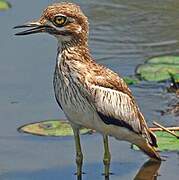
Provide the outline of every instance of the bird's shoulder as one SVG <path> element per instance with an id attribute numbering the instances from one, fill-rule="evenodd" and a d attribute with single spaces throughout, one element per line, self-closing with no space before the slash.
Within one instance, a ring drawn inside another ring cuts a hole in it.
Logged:
<path id="1" fill-rule="evenodd" d="M 109 89 L 118 91 L 123 93 L 127 95 L 132 99 L 133 99 L 133 96 L 131 91 L 124 80 L 120 77 L 121 76 L 110 69 L 100 64 L 93 64 L 93 65 L 89 67 L 89 72 L 90 72 L 87 77 L 87 82 L 93 85 L 100 87 L 107 88 Z"/>

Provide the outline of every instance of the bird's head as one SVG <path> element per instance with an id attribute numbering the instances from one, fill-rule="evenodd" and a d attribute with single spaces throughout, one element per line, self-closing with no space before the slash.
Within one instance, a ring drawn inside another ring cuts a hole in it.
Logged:
<path id="1" fill-rule="evenodd" d="M 67 43 L 72 41 L 80 43 L 85 43 L 86 45 L 88 38 L 88 20 L 81 10 L 80 7 L 75 4 L 71 3 L 56 3 L 47 7 L 43 12 L 42 16 L 36 21 L 32 21 L 27 23 L 23 25 L 17 26 L 14 28 L 29 28 L 26 30 L 15 34 L 18 35 L 26 35 L 44 32 L 48 33 L 56 37 L 59 41 L 63 43 L 67 42 Z"/>

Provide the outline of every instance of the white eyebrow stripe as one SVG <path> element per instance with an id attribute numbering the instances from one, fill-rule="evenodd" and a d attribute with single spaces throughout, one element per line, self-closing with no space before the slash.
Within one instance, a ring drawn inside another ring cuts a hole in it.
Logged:
<path id="1" fill-rule="evenodd" d="M 56 14 L 55 17 L 57 16 L 61 16 L 68 17 L 66 15 L 59 13 L 60 14 Z"/>

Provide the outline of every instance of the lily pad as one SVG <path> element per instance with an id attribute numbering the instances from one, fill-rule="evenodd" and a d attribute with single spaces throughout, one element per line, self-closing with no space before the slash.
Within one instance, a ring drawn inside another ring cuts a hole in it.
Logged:
<path id="1" fill-rule="evenodd" d="M 172 92 L 176 93 L 176 96 L 178 94 L 179 90 L 179 73 L 175 74 L 170 74 L 170 76 L 171 82 L 169 87 L 167 88 L 168 92 Z"/>
<path id="2" fill-rule="evenodd" d="M 171 73 L 172 75 L 179 74 L 179 57 L 177 56 L 164 56 L 162 57 L 158 57 L 150 59 L 144 64 L 138 66 L 136 70 L 136 73 L 141 79 L 149 81 L 163 81 L 171 78 Z"/>
<path id="3" fill-rule="evenodd" d="M 23 126 L 18 129 L 21 133 L 22 132 L 35 135 L 44 136 L 73 136 L 73 131 L 69 122 L 68 121 L 56 120 L 46 120 L 48 121 L 44 121 L 28 124 L 27 124 Z M 91 133 L 93 131 L 88 129 L 83 128 L 83 129 L 80 130 L 80 133 L 83 134 Z"/>
<path id="4" fill-rule="evenodd" d="M 123 78 L 125 82 L 129 85 L 138 84 L 139 82 L 139 80 L 135 77 L 125 77 Z"/>
<path id="5" fill-rule="evenodd" d="M 179 83 L 179 73 L 177 74 L 172 74 L 172 78 L 173 78 L 175 83 Z"/>
<path id="6" fill-rule="evenodd" d="M 6 10 L 10 8 L 11 8 L 11 4 L 8 2 L 4 0 L 0 0 L 0 10 Z"/>
<path id="7" fill-rule="evenodd" d="M 154 132 L 156 135 L 157 136 L 158 148 L 161 151 L 179 151 L 179 139 L 178 139 L 175 137 L 166 132 L 162 131 L 158 131 Z M 138 150 L 137 145 L 136 147 L 134 144 L 133 149 Z M 179 131 L 175 131 L 176 134 L 179 135 Z"/>
<path id="8" fill-rule="evenodd" d="M 160 63 L 165 64 L 178 64 L 179 66 L 179 56 L 162 56 L 160 57 L 155 57 L 148 60 L 147 63 L 152 63 L 155 64 L 153 63 L 162 64 Z"/>

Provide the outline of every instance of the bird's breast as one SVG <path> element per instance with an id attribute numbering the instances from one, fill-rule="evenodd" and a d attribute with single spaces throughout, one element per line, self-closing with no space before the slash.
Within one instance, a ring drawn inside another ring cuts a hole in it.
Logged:
<path id="1" fill-rule="evenodd" d="M 79 78 L 73 70 L 69 67 L 65 67 L 61 64 L 62 62 L 61 63 L 57 63 L 56 66 L 54 76 L 54 86 L 55 96 L 58 103 L 70 121 L 71 121 L 75 124 L 79 124 L 81 126 L 88 127 L 92 128 L 92 126 L 94 118 L 94 113 L 95 113 L 92 106 L 89 102 L 85 95 L 85 91 L 83 85 L 79 80 Z"/>

